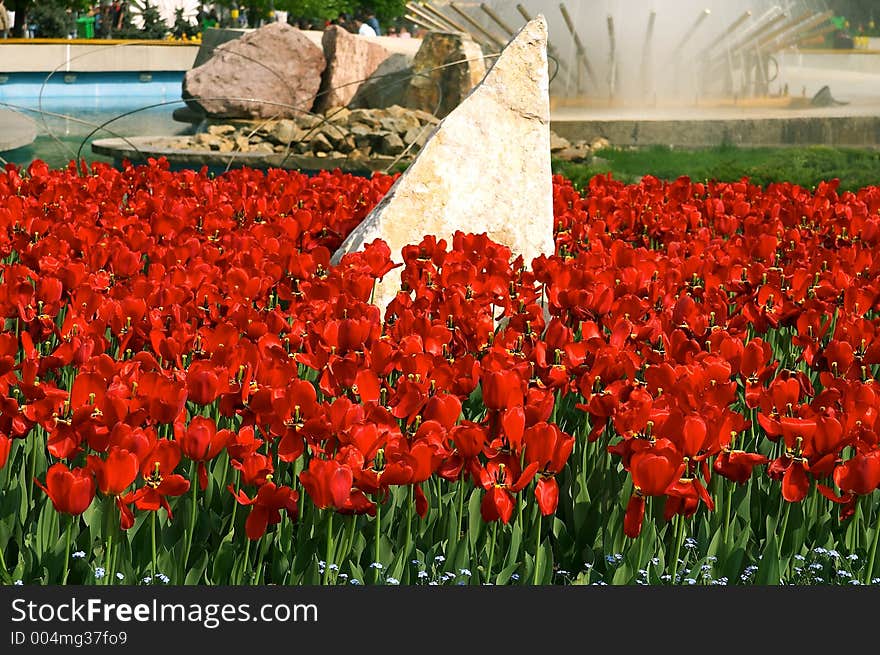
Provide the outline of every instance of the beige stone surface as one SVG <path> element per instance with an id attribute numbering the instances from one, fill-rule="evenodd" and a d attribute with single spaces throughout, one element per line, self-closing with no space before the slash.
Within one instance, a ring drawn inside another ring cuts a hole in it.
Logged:
<path id="1" fill-rule="evenodd" d="M 383 199 L 345 241 L 333 257 L 336 262 L 346 253 L 356 251 L 379 237 L 387 242 L 395 262 L 402 262 L 401 251 L 405 245 L 419 243 L 426 234 L 449 240 L 456 231 L 487 234 L 492 240 L 509 246 L 515 255 L 522 254 L 528 265 L 538 255 L 554 253 L 547 54 L 547 24 L 542 15 L 527 24 L 510 42 L 480 85 L 451 113 L 442 120 L 418 156 Z M 398 268 L 379 281 L 373 301 L 384 310 L 401 287 Z"/>

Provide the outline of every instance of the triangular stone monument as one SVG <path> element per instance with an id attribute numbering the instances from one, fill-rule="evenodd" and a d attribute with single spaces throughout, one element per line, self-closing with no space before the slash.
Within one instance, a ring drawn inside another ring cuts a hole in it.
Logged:
<path id="1" fill-rule="evenodd" d="M 482 81 L 437 127 L 417 157 L 363 222 L 352 232 L 333 256 L 333 262 L 380 237 L 389 245 L 394 262 L 401 262 L 402 247 L 420 242 L 426 234 L 449 241 L 457 230 L 467 233 L 486 233 L 491 240 L 510 247 L 515 255 L 522 254 L 527 265 L 538 255 L 554 253 L 552 183 L 550 158 L 549 81 L 547 58 L 547 22 L 539 15 L 520 30 L 507 45 Z M 384 310 L 400 289 L 399 270 L 394 269 L 377 284 L 373 302 Z"/>

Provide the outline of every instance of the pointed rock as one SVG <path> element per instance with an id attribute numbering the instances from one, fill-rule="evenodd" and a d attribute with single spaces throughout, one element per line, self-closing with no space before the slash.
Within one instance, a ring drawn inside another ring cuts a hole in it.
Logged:
<path id="1" fill-rule="evenodd" d="M 524 26 L 502 53 L 481 83 L 439 124 L 419 154 L 376 207 L 348 237 L 334 255 L 333 262 L 380 237 L 389 245 L 394 262 L 402 262 L 401 249 L 406 245 L 419 243 L 426 234 L 451 241 L 454 232 L 486 233 L 489 238 L 512 249 L 514 256 L 522 254 L 528 266 L 536 256 L 554 253 L 547 53 L 547 23 L 540 15 Z M 377 285 L 373 301 L 384 310 L 400 289 L 399 269 L 388 273 Z"/>

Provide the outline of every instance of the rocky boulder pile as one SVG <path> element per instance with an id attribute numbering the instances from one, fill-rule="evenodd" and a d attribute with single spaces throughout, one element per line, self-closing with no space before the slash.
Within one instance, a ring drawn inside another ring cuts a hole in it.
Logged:
<path id="1" fill-rule="evenodd" d="M 194 150 L 210 150 L 222 153 L 245 152 L 269 154 L 289 152 L 293 154 L 321 158 L 340 158 L 363 159 L 377 157 L 399 158 L 406 162 L 417 154 L 439 121 L 431 114 L 418 110 L 411 110 L 396 105 L 385 109 L 349 109 L 342 107 L 331 108 L 323 115 L 305 113 L 291 119 L 256 121 L 234 121 L 209 124 L 205 132 L 181 138 L 178 147 Z"/>
<path id="2" fill-rule="evenodd" d="M 593 160 L 593 153 L 610 146 L 609 141 L 603 137 L 598 137 L 591 140 L 579 140 L 572 142 L 551 131 L 550 140 L 550 147 L 551 153 L 554 158 L 577 163 L 586 162 L 588 163 Z"/>

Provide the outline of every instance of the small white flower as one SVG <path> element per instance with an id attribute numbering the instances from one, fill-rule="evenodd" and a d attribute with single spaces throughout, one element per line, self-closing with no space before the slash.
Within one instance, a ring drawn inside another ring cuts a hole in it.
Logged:
<path id="1" fill-rule="evenodd" d="M 19 579 L 20 580 L 16 580 L 14 583 L 15 586 L 23 586 L 23 580 Z"/>
<path id="2" fill-rule="evenodd" d="M 472 575 L 470 570 L 466 569 L 467 568 L 463 568 L 458 571 L 460 575 L 468 577 Z"/>
<path id="3" fill-rule="evenodd" d="M 353 577 L 350 581 L 350 584 L 355 585 L 360 585 L 361 583 L 358 579 L 354 578 Z"/>
<path id="4" fill-rule="evenodd" d="M 121 581 L 124 580 L 124 574 L 120 572 L 117 572 L 116 575 L 117 579 Z"/>
<path id="5" fill-rule="evenodd" d="M 81 551 L 76 551 L 71 554 L 71 558 L 76 559 L 81 559 L 85 557 L 86 553 L 85 552 L 80 550 Z"/>
<path id="6" fill-rule="evenodd" d="M 397 579 L 392 577 L 390 577 L 386 579 L 387 584 L 392 585 L 399 585 L 400 583 L 401 582 Z"/>
<path id="7" fill-rule="evenodd" d="M 95 570 L 94 574 L 96 579 L 101 579 L 105 576 L 106 572 L 104 568 L 102 567 L 97 567 Z"/>
<path id="8" fill-rule="evenodd" d="M 424 571 L 419 571 L 418 574 L 417 574 L 420 579 L 424 579 L 428 577 L 428 573 L 427 572 L 423 570 Z"/>
<path id="9" fill-rule="evenodd" d="M 384 568 L 382 564 L 379 562 L 374 562 L 370 564 L 370 568 L 378 570 L 380 570 Z"/>
<path id="10" fill-rule="evenodd" d="M 435 562 L 441 563 L 445 561 L 446 557 L 442 555 L 438 555 L 434 557 Z"/>

